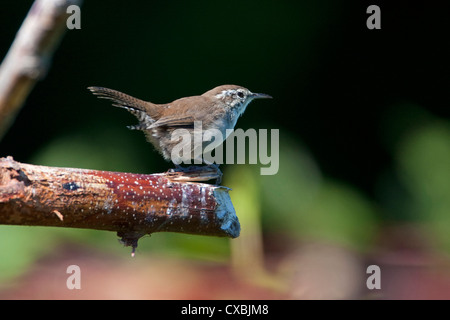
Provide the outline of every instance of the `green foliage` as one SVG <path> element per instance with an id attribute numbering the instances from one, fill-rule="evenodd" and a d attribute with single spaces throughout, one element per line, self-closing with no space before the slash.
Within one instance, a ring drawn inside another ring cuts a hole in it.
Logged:
<path id="1" fill-rule="evenodd" d="M 2 250 L 0 250 L 0 282 L 9 280 L 19 275 L 27 270 L 30 264 L 34 263 L 36 260 L 44 254 L 49 252 L 54 246 L 55 237 L 49 236 L 42 228 L 36 227 L 6 226 L 0 226 L 0 243 L 2 243 Z"/>
<path id="2" fill-rule="evenodd" d="M 377 223 L 375 213 L 375 206 L 362 194 L 353 188 L 341 182 L 332 181 L 328 178 L 322 176 L 316 163 L 306 150 L 298 144 L 294 144 L 288 139 L 284 139 L 280 148 L 280 169 L 278 175 L 261 177 L 261 184 L 264 196 L 262 198 L 265 226 L 271 230 L 275 227 L 281 232 L 287 232 L 295 237 L 320 239 L 359 249 L 367 249 L 370 244 L 375 231 Z"/>
<path id="3" fill-rule="evenodd" d="M 70 133 L 56 137 L 40 148 L 32 157 L 30 163 L 50 166 L 69 167 L 102 170 L 133 172 L 139 173 L 146 172 L 152 163 L 152 158 L 144 158 L 136 148 L 136 141 L 138 142 L 139 138 L 144 139 L 142 133 L 138 132 L 140 136 L 127 134 L 126 128 L 112 128 L 109 126 L 102 126 L 96 125 L 87 130 Z M 149 144 L 148 149 L 152 148 Z"/>
<path id="4" fill-rule="evenodd" d="M 414 130 L 409 131 L 402 140 L 396 153 L 397 165 L 401 180 L 404 184 L 411 195 L 411 207 L 414 207 L 415 218 L 428 223 L 437 242 L 447 250 L 450 250 L 450 122 L 433 119 L 429 122 Z"/>

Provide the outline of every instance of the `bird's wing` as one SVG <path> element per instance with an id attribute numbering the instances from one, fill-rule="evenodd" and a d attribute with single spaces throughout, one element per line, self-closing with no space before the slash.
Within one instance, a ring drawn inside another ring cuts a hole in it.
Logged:
<path id="1" fill-rule="evenodd" d="M 167 127 L 188 128 L 193 128 L 195 119 L 191 116 L 169 116 L 167 117 L 163 117 L 161 118 L 150 126 L 149 129 L 153 128 L 166 126 Z"/>

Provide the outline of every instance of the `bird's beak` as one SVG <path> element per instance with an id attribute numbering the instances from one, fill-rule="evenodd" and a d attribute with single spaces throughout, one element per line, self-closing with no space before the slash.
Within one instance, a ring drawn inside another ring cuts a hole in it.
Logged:
<path id="1" fill-rule="evenodd" d="M 270 98 L 270 99 L 273 97 L 267 94 L 261 93 L 252 93 L 252 98 L 257 99 L 265 99 Z"/>

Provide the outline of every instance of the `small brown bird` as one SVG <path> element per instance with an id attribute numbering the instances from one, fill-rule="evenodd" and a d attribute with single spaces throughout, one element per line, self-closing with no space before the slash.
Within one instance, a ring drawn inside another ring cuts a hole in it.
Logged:
<path id="1" fill-rule="evenodd" d="M 212 143 L 208 141 L 203 143 L 201 152 L 194 152 L 193 139 L 189 139 L 191 145 L 191 154 L 182 159 L 173 155 L 172 150 L 180 141 L 172 138 L 175 129 L 186 129 L 193 137 L 194 131 L 194 123 L 201 123 L 202 132 L 214 128 L 222 133 L 223 140 L 214 142 L 214 147 L 219 146 L 227 137 L 226 129 L 234 129 L 238 118 L 243 114 L 247 106 L 253 99 L 262 98 L 272 98 L 268 94 L 254 93 L 243 87 L 235 85 L 222 85 L 208 91 L 201 95 L 182 98 L 166 104 L 156 104 L 138 99 L 118 91 L 101 87 L 91 87 L 87 88 L 94 94 L 113 101 L 113 105 L 127 110 L 136 116 L 139 121 L 138 125 L 127 127 L 136 130 L 143 130 L 147 138 L 166 160 L 172 160 L 179 170 L 181 161 L 192 160 L 201 161 L 211 166 L 204 158 L 197 160 L 195 155 L 202 155 L 205 147 Z"/>

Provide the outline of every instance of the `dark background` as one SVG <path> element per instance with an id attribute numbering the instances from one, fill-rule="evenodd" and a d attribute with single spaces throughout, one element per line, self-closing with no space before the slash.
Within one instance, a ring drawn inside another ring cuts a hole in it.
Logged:
<path id="1" fill-rule="evenodd" d="M 450 194 L 449 109 L 450 64 L 448 7 L 439 2 L 377 1 L 111 1 L 85 1 L 81 8 L 81 30 L 68 30 L 55 54 L 49 73 L 34 89 L 12 127 L 0 143 L 1 156 L 11 155 L 18 161 L 36 164 L 146 173 L 166 171 L 169 167 L 145 140 L 143 133 L 127 130 L 124 126 L 137 123 L 133 116 L 93 97 L 86 88 L 91 85 L 109 87 L 155 103 L 165 103 L 184 96 L 200 94 L 218 85 L 232 83 L 272 95 L 275 99 L 253 102 L 239 121 L 237 128 L 280 129 L 280 172 L 277 176 L 256 177 L 252 180 L 260 192 L 261 214 L 265 239 L 274 233 L 302 239 L 305 234 L 346 246 L 372 252 L 373 248 L 392 240 L 382 232 L 385 225 L 417 223 L 426 240 L 417 240 L 420 246 L 431 243 L 432 250 L 450 250 L 450 204 L 448 200 Z M 5 55 L 32 1 L 3 1 L 0 13 L 1 28 L 0 55 Z M 368 30 L 366 9 L 371 3 L 381 7 L 381 30 Z M 240 191 L 236 178 L 238 165 L 224 165 L 224 184 L 233 188 L 232 198 Z M 308 190 L 321 190 L 308 201 Z M 260 166 L 246 166 L 244 170 L 254 171 Z"/>
<path id="2" fill-rule="evenodd" d="M 398 103 L 413 103 L 441 117 L 448 117 L 449 53 L 444 29 L 448 31 L 448 18 L 445 8 L 423 2 L 377 2 L 382 8 L 382 30 L 368 30 L 366 26 L 366 8 L 372 2 L 288 1 L 228 1 L 223 3 L 174 1 L 168 3 L 148 1 L 125 2 L 121 1 L 88 2 L 82 6 L 82 29 L 68 32 L 55 56 L 48 77 L 35 88 L 16 122 L 0 145 L 3 155 L 12 155 L 19 161 L 29 161 L 31 155 L 53 137 L 80 130 L 124 130 L 117 134 L 132 135 L 137 149 L 151 149 L 138 134 L 127 132 L 123 126 L 134 122 L 134 118 L 92 98 L 85 87 L 92 85 L 111 87 L 152 102 L 165 103 L 183 96 L 200 94 L 217 85 L 230 83 L 248 86 L 252 91 L 271 93 L 275 100 L 255 103 L 238 125 L 243 128 L 280 128 L 282 132 L 303 141 L 313 153 L 323 171 L 331 176 L 349 181 L 372 196 L 375 178 L 392 160 L 383 143 L 383 120 Z M 10 1 L 1 12 L 2 30 L 1 54 L 5 55 L 32 1 Z M 166 167 L 159 159 L 148 159 L 161 169 Z M 97 146 L 116 143 L 106 139 Z M 159 158 L 149 151 L 148 158 Z"/>

